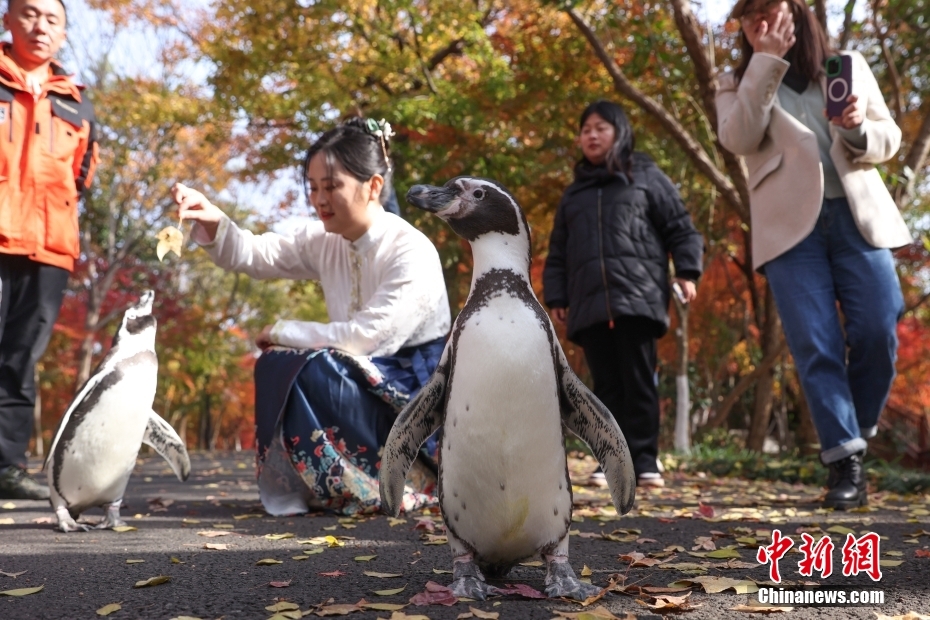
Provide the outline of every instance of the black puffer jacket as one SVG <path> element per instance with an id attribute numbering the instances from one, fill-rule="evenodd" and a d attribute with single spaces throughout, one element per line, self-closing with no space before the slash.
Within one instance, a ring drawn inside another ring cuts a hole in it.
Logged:
<path id="1" fill-rule="evenodd" d="M 665 333 L 669 325 L 668 307 L 670 295 L 668 257 L 671 253 L 677 276 L 696 281 L 702 273 L 703 238 L 694 227 L 674 185 L 646 154 L 636 153 L 633 157 L 631 182 L 624 173 L 611 175 L 602 167 L 581 166 L 577 171 L 576 181 L 567 188 L 557 210 L 544 271 L 544 299 L 549 308 L 568 307 L 568 337 L 574 341 L 580 330 L 619 316 L 643 316 L 655 321 L 657 338 Z"/>

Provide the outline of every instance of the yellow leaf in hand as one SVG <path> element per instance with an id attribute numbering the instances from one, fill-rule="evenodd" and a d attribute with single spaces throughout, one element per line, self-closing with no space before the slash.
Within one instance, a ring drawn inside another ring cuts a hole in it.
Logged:
<path id="1" fill-rule="evenodd" d="M 155 236 L 159 240 L 155 251 L 160 262 L 169 251 L 173 251 L 180 258 L 184 236 L 181 230 L 173 226 L 167 226 L 161 230 Z"/>

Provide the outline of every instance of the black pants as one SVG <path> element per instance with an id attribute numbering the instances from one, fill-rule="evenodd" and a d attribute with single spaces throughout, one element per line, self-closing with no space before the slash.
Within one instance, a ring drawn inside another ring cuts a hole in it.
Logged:
<path id="1" fill-rule="evenodd" d="M 584 350 L 587 363 L 593 378 L 595 394 L 612 412 L 628 443 L 636 475 L 657 472 L 658 439 L 660 427 L 660 413 L 656 380 L 657 354 L 655 322 L 643 317 L 616 317 L 613 330 L 606 323 L 594 325 L 581 331 L 576 338 Z"/>
<path id="2" fill-rule="evenodd" d="M 35 262 L 23 256 L 0 254 L 0 370 L 0 468 L 12 465 L 26 466 L 26 452 L 33 427 L 33 418 L 36 395 L 34 372 L 35 365 L 47 347 L 54 324 L 58 316 L 69 274 L 65 269 Z"/>

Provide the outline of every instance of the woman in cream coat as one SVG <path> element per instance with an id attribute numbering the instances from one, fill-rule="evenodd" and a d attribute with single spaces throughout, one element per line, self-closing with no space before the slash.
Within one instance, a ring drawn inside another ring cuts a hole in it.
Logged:
<path id="1" fill-rule="evenodd" d="M 803 0 L 739 0 L 730 16 L 741 20 L 742 62 L 736 70 L 721 77 L 717 98 L 720 143 L 745 159 L 749 176 L 753 264 L 769 281 L 821 443 L 821 461 L 830 468 L 824 506 L 847 510 L 867 503 L 866 484 L 862 463 L 867 438 L 873 437 L 894 377 L 897 345 L 896 325 L 903 309 L 903 300 L 890 249 L 911 244 L 911 236 L 875 166 L 891 158 L 899 148 L 901 132 L 891 117 L 874 76 L 862 55 L 849 51 L 852 61 L 852 92 L 842 115 L 828 120 L 825 114 L 825 60 L 832 55 L 825 32 Z"/>

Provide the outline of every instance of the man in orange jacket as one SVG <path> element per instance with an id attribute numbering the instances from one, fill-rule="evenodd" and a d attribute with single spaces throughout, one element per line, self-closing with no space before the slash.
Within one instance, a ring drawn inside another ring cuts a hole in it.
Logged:
<path id="1" fill-rule="evenodd" d="M 0 499 L 48 499 L 49 490 L 26 475 L 26 451 L 31 434 L 36 394 L 34 367 L 46 348 L 59 312 L 67 281 L 79 253 L 78 203 L 84 190 L 90 185 L 97 159 L 93 109 L 82 89 L 54 59 L 66 38 L 66 12 L 63 0 L 8 0 L 8 11 L 3 17 L 4 28 L 12 34 L 12 44 L 0 45 Z"/>

